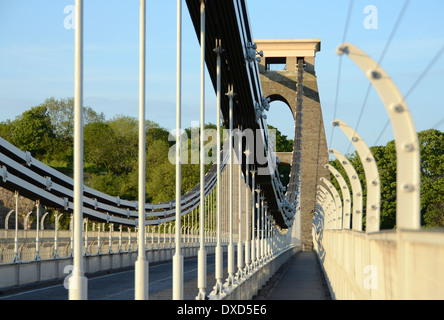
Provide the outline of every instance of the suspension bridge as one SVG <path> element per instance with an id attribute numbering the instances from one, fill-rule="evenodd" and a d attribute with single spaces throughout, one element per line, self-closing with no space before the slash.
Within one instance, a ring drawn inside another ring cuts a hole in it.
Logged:
<path id="1" fill-rule="evenodd" d="M 215 1 L 185 0 L 201 48 L 200 183 L 184 196 L 181 189 L 181 168 L 182 0 L 177 2 L 177 82 L 175 167 L 176 171 L 176 197 L 169 202 L 154 204 L 146 202 L 145 73 L 145 0 L 140 0 L 140 66 L 139 193 L 137 201 L 129 201 L 86 187 L 83 182 L 83 0 L 76 0 L 75 62 L 74 178 L 70 178 L 37 160 L 29 153 L 0 138 L 1 187 L 15 193 L 15 208 L 6 215 L 5 230 L 1 230 L 0 265 L 0 288 L 6 292 L 5 299 L 100 299 L 247 300 L 260 297 L 267 299 L 444 299 L 444 236 L 441 230 L 422 230 L 420 223 L 420 157 L 417 133 L 407 104 L 388 74 L 366 53 L 349 42 L 338 45 L 338 54 L 348 57 L 361 69 L 378 93 L 391 121 L 395 133 L 397 162 L 397 229 L 379 230 L 381 184 L 375 159 L 365 142 L 349 125 L 339 119 L 333 122 L 350 140 L 357 150 L 365 171 L 365 184 L 350 163 L 338 150 L 327 148 L 315 68 L 315 58 L 321 47 L 321 39 L 263 40 L 253 39 L 245 0 Z M 266 114 L 272 101 L 283 101 L 291 109 L 295 123 L 294 152 L 282 154 L 274 152 L 273 136 L 267 128 Z M 216 158 L 210 170 L 205 172 L 206 149 L 205 144 L 205 69 L 209 73 L 217 99 Z M 18 207 L 22 197 L 35 201 L 36 229 L 18 230 Z M 278 165 L 291 166 L 289 186 L 282 185 Z M 42 230 L 49 209 L 55 211 L 55 230 Z M 58 220 L 63 215 L 71 215 L 70 230 L 58 230 Z M 343 176 L 328 163 L 331 155 L 339 160 L 348 176 Z M 25 292 L 19 288 L 46 282 L 52 285 Z M 228 129 L 228 138 L 222 142 L 222 124 Z M 8 229 L 8 219 L 15 219 L 15 229 Z M 273 65 L 285 65 L 285 70 L 275 71 Z M 340 184 L 340 190 L 334 189 L 333 178 Z M 264 293 L 264 288 L 271 282 L 273 288 Z M 363 231 L 364 212 L 367 224 Z M 363 202 L 364 190 L 368 201 Z"/>

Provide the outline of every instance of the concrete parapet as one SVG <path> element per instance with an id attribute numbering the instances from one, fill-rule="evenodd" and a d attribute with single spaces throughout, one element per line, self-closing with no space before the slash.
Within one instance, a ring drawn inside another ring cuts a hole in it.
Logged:
<path id="1" fill-rule="evenodd" d="M 73 264 L 72 258 L 60 258 L 58 259 L 53 259 L 12 263 L 0 264 L 0 291 L 4 291 L 25 286 L 39 284 L 51 281 L 62 281 L 69 276 L 71 269 L 67 268 Z M 84 256 L 84 271 L 86 275 L 90 275 L 105 272 L 110 272 L 133 267 L 137 258 L 137 250 L 132 252 L 110 253 Z M 167 248 L 163 249 L 147 250 L 147 258 L 150 263 L 160 263 L 170 261 L 175 252 L 175 248 Z M 196 257 L 200 247 L 190 247 L 188 248 L 183 248 L 183 254 L 184 258 Z M 214 254 L 214 248 L 212 245 L 206 248 L 208 254 Z"/>
<path id="2" fill-rule="evenodd" d="M 444 275 L 442 271 L 444 264 L 444 233 L 442 229 L 436 230 L 411 231 L 401 230 L 388 230 L 372 233 L 368 233 L 350 230 L 324 230 L 319 233 L 315 233 L 315 249 L 330 290 L 331 298 L 339 300 L 436 300 L 444 300 Z"/>

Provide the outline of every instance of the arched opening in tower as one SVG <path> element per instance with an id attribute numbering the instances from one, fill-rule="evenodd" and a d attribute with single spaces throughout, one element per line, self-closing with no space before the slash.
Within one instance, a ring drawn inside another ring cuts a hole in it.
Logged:
<path id="1" fill-rule="evenodd" d="M 281 176 L 281 180 L 284 186 L 287 187 L 289 182 L 289 178 L 291 167 L 292 154 L 294 145 L 295 123 L 290 107 L 284 100 L 283 98 L 279 99 L 276 97 L 271 97 L 270 110 L 267 114 L 267 123 L 270 129 L 276 129 L 276 152 L 280 162 L 278 165 L 278 169 Z"/>

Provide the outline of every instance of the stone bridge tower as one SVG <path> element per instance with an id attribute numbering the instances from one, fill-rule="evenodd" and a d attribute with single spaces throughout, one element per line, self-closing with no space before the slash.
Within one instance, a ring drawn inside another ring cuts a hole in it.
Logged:
<path id="1" fill-rule="evenodd" d="M 300 172 L 301 188 L 300 192 L 302 213 L 301 218 L 301 239 L 304 250 L 312 250 L 313 245 L 312 238 L 312 224 L 316 200 L 317 186 L 321 177 L 329 178 L 330 174 L 324 166 L 329 160 L 326 139 L 315 71 L 315 57 L 320 48 L 320 39 L 292 39 L 290 40 L 255 40 L 257 51 L 263 51 L 263 56 L 260 66 L 261 81 L 264 95 L 272 101 L 281 101 L 288 105 L 293 115 L 295 123 L 295 141 L 292 159 L 296 162 L 295 151 L 299 148 L 301 155 L 300 171 L 298 164 L 293 165 L 290 181 L 287 192 L 296 191 L 297 177 Z M 298 72 L 298 67 L 303 67 L 304 72 Z M 297 139 L 302 132 L 302 140 Z M 302 86 L 299 85 L 303 75 Z M 270 112 L 274 112 L 271 107 Z"/>

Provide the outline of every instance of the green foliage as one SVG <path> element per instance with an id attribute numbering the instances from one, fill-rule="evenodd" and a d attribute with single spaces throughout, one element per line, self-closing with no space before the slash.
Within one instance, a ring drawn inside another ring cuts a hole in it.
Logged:
<path id="1" fill-rule="evenodd" d="M 444 226 L 444 182 L 443 178 L 444 168 L 444 133 L 434 129 L 423 131 L 418 133 L 421 157 L 421 209 L 422 225 L 426 227 L 433 227 Z M 396 148 L 394 141 L 389 141 L 386 146 L 380 146 L 370 147 L 376 161 L 380 175 L 381 189 L 380 229 L 392 229 L 396 227 L 396 179 L 397 171 Z M 347 156 L 347 157 L 358 173 L 363 189 L 363 208 L 365 214 L 367 193 L 365 175 L 363 167 L 358 155 L 355 153 Z M 346 179 L 351 191 L 351 186 L 347 178 L 347 175 L 341 164 L 336 160 L 330 162 L 342 175 Z M 340 190 L 339 186 L 335 178 L 331 175 L 331 180 L 338 190 Z M 365 215 L 363 221 L 363 227 L 365 230 Z"/>
<path id="2" fill-rule="evenodd" d="M 55 137 L 53 126 L 46 107 L 41 106 L 35 107 L 25 112 L 15 120 L 11 126 L 10 140 L 12 144 L 23 150 L 29 151 L 36 158 L 40 160 L 47 160 L 48 158 L 47 150 L 52 150 L 56 144 L 54 139 Z"/>
<path id="3" fill-rule="evenodd" d="M 53 97 L 47 99 L 39 106 L 46 108 L 52 124 L 54 127 L 54 132 L 57 137 L 65 141 L 72 141 L 74 133 L 74 97 L 57 100 Z M 102 122 L 106 119 L 103 113 L 99 114 L 89 107 L 83 107 L 83 120 L 85 125 L 95 122 Z"/>
<path id="4" fill-rule="evenodd" d="M 114 196 L 119 196 L 123 199 L 137 200 L 138 180 L 138 137 L 139 123 L 137 119 L 128 116 L 120 115 L 109 120 L 88 107 L 84 107 L 84 136 L 85 184 L 93 188 Z M 68 175 L 72 172 L 73 144 L 73 110 L 74 102 L 72 98 L 57 100 L 49 97 L 44 103 L 25 112 L 12 121 L 8 120 L 0 123 L 0 136 L 9 141 L 22 150 L 30 151 L 32 156 Z M 421 213 L 424 227 L 444 226 L 444 133 L 433 129 L 418 133 L 421 151 Z M 175 143 L 169 140 L 169 132 L 152 121 L 146 121 L 146 191 L 147 201 L 155 203 L 169 201 L 175 198 L 175 165 L 169 162 L 168 156 Z M 390 229 L 396 227 L 396 150 L 394 140 L 383 146 L 370 147 L 379 168 L 381 184 L 381 229 Z M 199 184 L 199 164 L 182 164 L 182 195 Z M 366 200 L 365 175 L 359 157 L 355 153 L 347 156 L 357 171 L 363 187 L 364 207 L 365 212 Z M 276 152 L 292 152 L 293 142 L 276 129 Z M 199 138 L 196 134 L 195 141 L 185 141 L 185 145 L 188 150 L 188 163 L 191 163 L 191 145 L 198 142 Z M 281 180 L 285 185 L 288 180 L 289 167 L 279 167 L 279 172 L 285 177 Z M 347 175 L 336 159 L 331 164 L 337 168 L 347 181 Z M 215 124 L 208 124 L 206 129 L 215 128 Z M 333 176 L 331 181 L 339 188 L 336 180 Z M 207 142 L 208 149 L 214 142 Z M 205 166 L 208 171 L 212 164 Z M 190 127 L 187 131 L 190 138 Z"/>
<path id="5" fill-rule="evenodd" d="M 287 136 L 282 134 L 278 129 L 268 124 L 268 128 L 272 130 L 276 130 L 276 152 L 292 152 L 294 147 L 294 141 L 287 138 Z M 289 175 L 292 169 L 288 166 L 278 166 L 278 171 L 281 176 L 281 180 L 282 184 L 286 187 L 288 184 L 290 179 Z"/>
<path id="6" fill-rule="evenodd" d="M 84 128 L 84 157 L 87 162 L 94 164 L 96 169 L 103 168 L 107 171 L 111 171 L 113 164 L 113 152 L 114 148 L 113 144 L 114 136 L 114 132 L 108 123 L 100 122 L 94 122 L 86 125 Z"/>
<path id="7" fill-rule="evenodd" d="M 434 129 L 430 129 L 419 133 L 421 157 L 421 211 L 423 219 L 426 225 L 433 227 L 444 226 L 444 133 Z"/>
<path id="8" fill-rule="evenodd" d="M 9 120 L 0 123 L 0 136 L 4 138 L 22 150 L 29 151 L 35 158 L 58 168 L 65 173 L 70 171 L 65 168 L 72 168 L 73 148 L 74 99 L 70 98 L 57 100 L 54 98 L 48 98 L 40 105 L 30 109 L 19 116 L 14 121 Z M 98 114 L 89 107 L 83 107 L 84 119 L 84 123 L 87 124 L 98 121 L 104 121 L 104 114 Z"/>
<path id="9" fill-rule="evenodd" d="M 85 184 L 93 188 L 113 196 L 119 196 L 123 199 L 136 200 L 138 196 L 138 167 L 139 123 L 138 119 L 123 115 L 119 115 L 106 121 L 104 115 L 97 113 L 89 107 L 84 107 L 84 152 Z M 21 115 L 13 121 L 8 120 L 0 123 L 0 135 L 22 150 L 30 151 L 32 156 L 68 175 L 72 174 L 73 139 L 74 99 L 70 98 L 57 100 L 53 98 L 48 98 L 40 105 L 32 108 Z M 146 120 L 146 192 L 147 200 L 156 203 L 170 200 L 175 198 L 175 165 L 169 162 L 168 156 L 170 149 L 175 142 L 169 140 L 169 132 L 154 122 Z M 199 165 L 193 164 L 182 164 L 182 194 L 186 193 L 199 183 Z M 206 128 L 215 128 L 210 123 Z M 192 145 L 188 141 L 188 149 Z M 189 160 L 192 155 L 188 151 Z"/>
<path id="10" fill-rule="evenodd" d="M 8 120 L 4 122 L 0 122 L 0 137 L 1 137 L 10 142 L 11 142 L 12 136 L 13 125 L 11 121 L 9 120 Z"/>
<path id="11" fill-rule="evenodd" d="M 268 124 L 268 128 L 272 130 L 276 130 L 276 152 L 292 152 L 293 150 L 294 145 L 293 140 L 287 138 L 287 136 L 282 134 L 278 129 Z"/>

